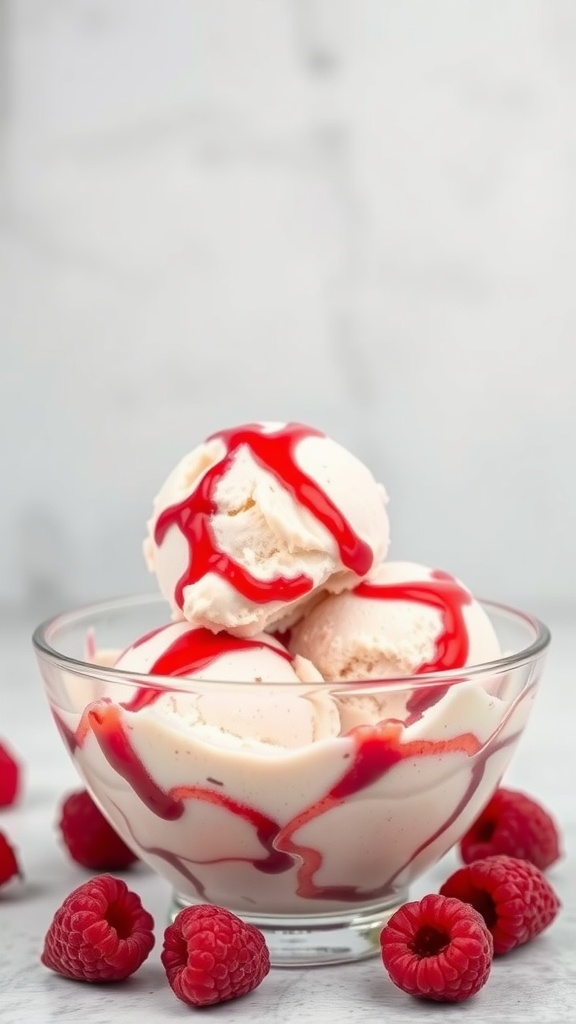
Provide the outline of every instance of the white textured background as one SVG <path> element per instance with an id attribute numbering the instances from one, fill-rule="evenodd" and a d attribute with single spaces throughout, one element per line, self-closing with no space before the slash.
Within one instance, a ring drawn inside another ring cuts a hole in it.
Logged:
<path id="1" fill-rule="evenodd" d="M 561 0 L 0 0 L 0 606 L 35 616 L 75 601 L 152 586 L 141 562 L 140 543 L 153 494 L 175 461 L 211 430 L 250 418 L 302 419 L 322 428 L 366 459 L 390 492 L 394 556 L 423 560 L 458 573 L 477 593 L 517 602 L 542 615 L 576 611 L 576 2 Z"/>

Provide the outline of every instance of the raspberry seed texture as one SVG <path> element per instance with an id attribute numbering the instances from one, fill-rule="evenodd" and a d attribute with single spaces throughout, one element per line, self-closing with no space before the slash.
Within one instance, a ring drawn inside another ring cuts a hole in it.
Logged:
<path id="1" fill-rule="evenodd" d="M 17 799 L 20 791 L 21 783 L 21 772 L 19 763 L 4 742 L 0 742 L 0 807 L 8 807 L 13 805 Z"/>
<path id="2" fill-rule="evenodd" d="M 17 858 L 13 848 L 4 834 L 0 831 L 0 887 L 7 883 L 12 878 L 21 874 Z"/>
<path id="3" fill-rule="evenodd" d="M 460 1002 L 476 994 L 485 985 L 490 972 L 493 954 L 492 938 L 481 915 L 471 907 L 456 899 L 447 898 L 436 894 L 429 894 L 421 900 L 405 904 L 394 913 L 380 935 L 382 961 L 393 983 L 409 995 L 438 1002 Z"/>
<path id="4" fill-rule="evenodd" d="M 539 869 L 528 861 L 503 855 L 487 857 L 473 862 L 469 865 L 454 872 L 441 887 L 440 894 L 459 899 L 471 905 L 481 913 L 493 937 L 495 954 L 503 954 L 535 937 L 551 924 L 560 909 L 560 902 L 553 888 Z"/>
<path id="5" fill-rule="evenodd" d="M 270 969 L 269 952 L 263 935 L 257 928 L 244 922 L 226 909 L 211 905 L 202 904 L 188 907 L 180 911 L 173 923 L 166 928 L 161 958 L 169 983 L 177 997 L 186 1003 L 197 1007 L 210 1005 L 239 997 L 252 991 L 263 981 Z"/>
<path id="6" fill-rule="evenodd" d="M 557 861 L 560 855 L 560 847 L 558 830 L 552 817 L 537 801 L 518 791 L 500 788 L 460 842 L 460 851 L 463 862 L 467 864 L 487 856 L 503 854 L 531 861 L 539 870 L 545 870 Z"/>
<path id="7" fill-rule="evenodd" d="M 62 804 L 58 826 L 65 845 L 72 859 L 82 866 L 95 871 L 120 871 L 129 867 L 138 859 L 118 835 L 103 815 L 86 790 L 81 790 L 69 794 Z"/>
<path id="8" fill-rule="evenodd" d="M 46 967 L 68 978 L 90 982 L 107 982 L 123 980 L 136 971 L 148 956 L 154 945 L 152 916 L 143 908 L 139 897 L 128 889 L 124 881 L 108 875 L 100 875 L 91 879 L 70 893 L 56 913 L 46 935 L 41 960 Z"/>

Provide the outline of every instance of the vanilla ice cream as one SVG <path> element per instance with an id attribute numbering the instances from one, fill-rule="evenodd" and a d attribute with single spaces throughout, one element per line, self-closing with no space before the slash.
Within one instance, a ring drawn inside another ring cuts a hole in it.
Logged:
<path id="1" fill-rule="evenodd" d="M 122 672 L 163 677 L 159 684 L 136 690 L 128 700 L 124 685 L 109 684 L 105 696 L 121 701 L 124 708 L 133 711 L 153 706 L 152 715 L 156 719 L 183 731 L 186 737 L 192 729 L 195 735 L 208 742 L 247 745 L 250 749 L 272 744 L 287 748 L 305 745 L 328 735 L 339 735 L 340 721 L 336 705 L 321 693 L 311 692 L 309 699 L 296 699 L 289 685 L 303 682 L 322 683 L 322 677 L 307 659 L 292 656 L 275 637 L 265 634 L 243 639 L 223 632 L 215 634 L 203 627 L 194 627 L 188 622 L 177 622 L 157 629 L 139 639 L 118 657 L 114 667 Z M 182 690 L 166 690 L 166 677 L 199 682 L 194 686 L 183 685 Z M 234 683 L 232 692 L 225 683 Z"/>
<path id="2" fill-rule="evenodd" d="M 52 710 L 80 773 L 121 837 L 188 898 L 225 905 L 239 914 L 310 914 L 340 911 L 389 901 L 458 840 L 480 811 L 500 780 L 530 711 L 535 680 L 525 687 L 528 669 L 503 701 L 489 692 L 489 677 L 455 684 L 416 719 L 399 720 L 395 706 L 382 718 L 385 684 L 366 684 L 380 709 L 379 718 L 350 728 L 337 715 L 343 692 L 337 687 L 282 684 L 243 685 L 174 679 L 191 690 L 159 688 L 144 700 L 130 699 L 129 679 L 112 700 L 109 693 L 73 714 L 63 690 Z M 70 699 L 76 702 L 86 680 L 70 677 Z"/>
<path id="3" fill-rule="evenodd" d="M 210 680 L 223 682 L 274 683 L 321 682 L 323 677 L 308 660 L 298 655 L 294 656 L 273 636 L 262 633 L 249 638 L 236 637 L 223 632 L 216 634 L 203 627 L 194 627 L 190 623 L 179 621 L 160 627 L 138 639 L 115 660 L 115 669 L 137 674 Z"/>
<path id="4" fill-rule="evenodd" d="M 326 435 L 300 424 L 256 423 L 216 433 L 183 458 L 166 480 L 155 500 L 145 545 L 146 560 L 175 616 L 216 631 L 225 630 L 238 636 L 251 636 L 278 623 L 284 628 L 298 617 L 308 603 L 322 591 L 340 592 L 357 584 L 387 554 L 389 534 L 385 492 L 362 462 Z"/>
<path id="5" fill-rule="evenodd" d="M 291 630 L 289 646 L 292 653 L 311 659 L 325 679 L 336 681 L 380 679 L 454 669 L 489 662 L 501 656 L 500 646 L 488 616 L 466 587 L 452 576 L 419 564 L 407 562 L 385 562 L 376 566 L 364 581 L 351 591 L 322 598 Z"/>

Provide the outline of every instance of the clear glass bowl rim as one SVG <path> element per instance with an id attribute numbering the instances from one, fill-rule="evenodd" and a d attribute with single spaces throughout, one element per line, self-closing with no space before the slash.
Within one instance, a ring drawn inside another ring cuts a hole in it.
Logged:
<path id="1" fill-rule="evenodd" d="M 151 685 L 149 680 L 154 679 L 154 685 L 180 692 L 189 692 L 200 682 L 216 687 L 257 686 L 274 684 L 256 684 L 246 680 L 230 681 L 203 681 L 199 678 L 189 679 L 182 677 L 152 676 L 98 665 L 66 655 L 54 648 L 48 638 L 52 631 L 72 626 L 91 615 L 112 614 L 119 611 L 143 607 L 163 602 L 160 594 L 144 593 L 110 599 L 78 606 L 50 617 L 39 624 L 33 632 L 32 643 L 38 655 L 56 664 L 63 670 L 72 671 L 80 675 L 100 678 L 135 688 Z M 505 604 L 485 599 L 477 599 L 487 611 L 493 611 L 521 622 L 532 630 L 535 638 L 528 646 L 493 661 L 435 673 L 377 679 L 315 683 L 283 683 L 282 686 L 298 689 L 320 686 L 347 693 L 360 689 L 363 694 L 375 690 L 387 689 L 402 690 L 418 687 L 442 686 L 457 681 L 469 681 L 486 674 L 507 672 L 530 663 L 544 653 L 550 643 L 551 635 L 547 626 L 535 616 Z"/>

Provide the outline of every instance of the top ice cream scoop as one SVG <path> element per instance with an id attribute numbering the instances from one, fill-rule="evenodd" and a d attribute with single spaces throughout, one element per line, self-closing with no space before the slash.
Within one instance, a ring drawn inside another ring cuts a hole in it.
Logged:
<path id="1" fill-rule="evenodd" d="M 155 572 L 161 592 L 171 605 L 175 618 L 183 618 L 195 625 L 248 637 L 279 623 L 283 629 L 297 619 L 311 598 L 324 591 L 337 592 L 354 587 L 387 554 L 389 533 L 385 491 L 361 461 L 328 436 L 303 424 L 262 422 L 219 431 L 186 455 L 167 478 L 156 498 L 144 548 L 148 567 Z"/>

